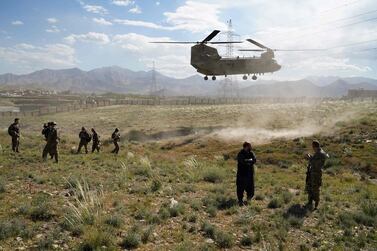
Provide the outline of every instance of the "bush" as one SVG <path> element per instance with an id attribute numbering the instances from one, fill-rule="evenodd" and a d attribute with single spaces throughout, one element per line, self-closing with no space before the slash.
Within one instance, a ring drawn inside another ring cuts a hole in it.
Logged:
<path id="1" fill-rule="evenodd" d="M 168 207 L 170 208 L 168 209 L 170 217 L 176 217 L 182 214 L 184 214 L 184 207 L 180 204 L 177 205 L 172 207 Z"/>
<path id="2" fill-rule="evenodd" d="M 30 235 L 30 233 L 26 226 L 25 222 L 22 221 L 18 219 L 14 219 L 12 220 L 8 220 L 0 221 L 0 240 L 4 240 L 8 238 L 17 236 L 26 237 Z"/>
<path id="3" fill-rule="evenodd" d="M 161 181 L 157 179 L 153 179 L 155 180 L 152 180 L 151 189 L 152 192 L 156 192 L 161 189 L 162 185 Z"/>
<path id="4" fill-rule="evenodd" d="M 4 193 L 6 191 L 5 184 L 3 180 L 0 180 L 0 193 Z"/>
<path id="5" fill-rule="evenodd" d="M 146 244 L 150 239 L 151 233 L 152 235 L 152 229 L 153 231 L 152 227 L 150 227 L 145 230 L 143 232 L 141 236 L 141 239 L 142 243 Z"/>
<path id="6" fill-rule="evenodd" d="M 134 231 L 130 231 L 124 238 L 120 245 L 122 248 L 127 249 L 135 249 L 139 247 L 141 239 L 139 235 L 135 232 Z"/>
<path id="7" fill-rule="evenodd" d="M 115 216 L 112 215 L 108 217 L 105 220 L 105 222 L 106 224 L 114 227 L 117 228 L 121 227 L 123 224 L 123 219 L 119 216 L 115 215 Z"/>
<path id="8" fill-rule="evenodd" d="M 292 193 L 288 192 L 289 191 L 284 191 L 282 194 L 282 199 L 286 205 L 287 203 L 288 205 L 289 201 L 290 203 L 293 197 Z"/>
<path id="9" fill-rule="evenodd" d="M 288 220 L 289 223 L 292 227 L 299 228 L 301 227 L 303 223 L 303 219 L 298 217 L 296 217 L 292 215 L 290 216 L 289 216 L 287 220 Z"/>
<path id="10" fill-rule="evenodd" d="M 203 232 L 205 237 L 213 239 L 215 238 L 215 227 L 211 224 L 208 222 L 204 222 L 202 225 L 201 229 Z"/>
<path id="11" fill-rule="evenodd" d="M 232 235 L 229 234 L 221 231 L 218 231 L 215 236 L 215 241 L 217 245 L 221 248 L 231 248 L 233 245 L 233 239 Z"/>
<path id="12" fill-rule="evenodd" d="M 30 213 L 30 218 L 34 221 L 47 221 L 51 219 L 52 218 L 52 214 L 49 212 L 49 208 L 48 205 L 44 204 L 34 207 L 32 207 Z"/>
<path id="13" fill-rule="evenodd" d="M 280 208 L 281 206 L 281 201 L 279 199 L 275 198 L 273 198 L 268 204 L 268 208 L 273 209 Z"/>
<path id="14" fill-rule="evenodd" d="M 262 201 L 264 200 L 264 195 L 260 194 L 258 194 L 255 196 L 255 200 Z"/>
<path id="15" fill-rule="evenodd" d="M 243 236 L 240 241 L 240 244 L 243 246 L 251 246 L 252 244 L 252 239 L 251 237 L 247 235 L 248 236 Z"/>
<path id="16" fill-rule="evenodd" d="M 207 207 L 206 211 L 209 215 L 211 217 L 216 217 L 217 213 L 217 208 L 213 206 L 208 206 L 210 207 Z"/>
<path id="17" fill-rule="evenodd" d="M 196 223 L 197 219 L 197 215 L 193 214 L 192 214 L 188 217 L 188 221 L 192 223 Z"/>
<path id="18" fill-rule="evenodd" d="M 223 171 L 222 170 L 218 168 L 212 168 L 214 167 L 207 169 L 203 172 L 203 180 L 207 182 L 214 183 L 219 183 L 223 181 L 225 175 Z"/>
<path id="19" fill-rule="evenodd" d="M 110 247 L 112 244 L 111 236 L 103 231 L 100 230 L 93 227 L 87 230 L 84 235 L 83 240 L 78 249 L 83 251 L 94 250 L 100 250 L 103 246 Z"/>

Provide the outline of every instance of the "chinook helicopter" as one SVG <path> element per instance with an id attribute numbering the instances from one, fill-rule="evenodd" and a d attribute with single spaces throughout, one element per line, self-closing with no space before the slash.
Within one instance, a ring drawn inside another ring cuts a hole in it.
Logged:
<path id="1" fill-rule="evenodd" d="M 201 42 L 152 42 L 150 43 L 167 44 L 196 44 L 191 47 L 191 65 L 200 73 L 204 75 L 204 80 L 209 80 L 208 76 L 212 76 L 212 80 L 216 80 L 216 76 L 243 75 L 243 79 L 246 81 L 251 74 L 253 80 L 257 80 L 257 75 L 261 75 L 267 73 L 272 73 L 280 70 L 281 67 L 274 58 L 274 50 L 262 45 L 255 41 L 250 39 L 246 40 L 248 41 L 261 48 L 262 49 L 250 50 L 241 50 L 244 51 L 257 51 L 263 52 L 260 57 L 238 57 L 224 58 L 220 56 L 216 48 L 208 46 L 207 44 L 215 44 L 244 43 L 239 41 L 229 42 L 211 42 L 212 39 L 217 36 L 220 32 L 219 30 L 215 30 Z"/>

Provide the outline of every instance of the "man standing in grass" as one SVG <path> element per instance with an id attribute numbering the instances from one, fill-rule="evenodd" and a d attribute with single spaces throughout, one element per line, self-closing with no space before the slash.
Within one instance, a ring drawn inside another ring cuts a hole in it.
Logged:
<path id="1" fill-rule="evenodd" d="M 312 147 L 314 151 L 314 155 L 308 154 L 307 156 L 308 162 L 309 160 L 306 181 L 306 191 L 308 194 L 308 202 L 306 206 L 310 209 L 312 209 L 314 200 L 315 204 L 315 209 L 317 209 L 319 204 L 320 198 L 320 188 L 322 184 L 322 170 L 324 167 L 325 162 L 328 157 L 327 153 L 325 153 L 321 147 L 318 141 L 314 140 L 312 143 Z"/>
<path id="2" fill-rule="evenodd" d="M 114 132 L 113 132 L 111 137 L 113 141 L 113 143 L 115 147 L 113 151 L 112 152 L 112 153 L 117 154 L 118 154 L 120 148 L 119 145 L 120 137 L 120 133 L 118 128 L 116 128 Z"/>
<path id="3" fill-rule="evenodd" d="M 15 152 L 19 153 L 19 145 L 20 133 L 19 122 L 19 118 L 15 118 L 14 123 L 11 124 L 8 129 L 8 134 L 11 136 L 12 140 L 12 151 Z"/>
<path id="4" fill-rule="evenodd" d="M 100 150 L 100 137 L 97 132 L 96 132 L 94 128 L 91 129 L 92 133 L 92 137 L 93 141 L 92 146 L 92 152 L 93 154 L 95 150 L 96 151 L 99 152 Z"/>
<path id="5" fill-rule="evenodd" d="M 237 159 L 238 163 L 237 168 L 237 176 L 236 180 L 237 190 L 237 194 L 239 206 L 243 206 L 244 205 L 253 198 L 254 194 L 254 164 L 256 163 L 256 159 L 255 155 L 252 151 L 251 143 L 246 142 L 243 144 L 243 148 L 238 154 Z M 245 190 L 247 195 L 247 202 L 243 202 L 243 198 Z"/>
<path id="6" fill-rule="evenodd" d="M 50 122 L 49 131 L 47 138 L 47 142 L 45 147 L 43 151 L 43 160 L 46 161 L 47 159 L 47 155 L 50 154 L 52 159 L 53 157 L 55 158 L 55 162 L 58 163 L 58 145 L 59 139 L 57 130 L 55 126 L 58 125 L 54 122 Z"/>
<path id="7" fill-rule="evenodd" d="M 84 147 L 86 155 L 88 152 L 87 145 L 91 140 L 91 136 L 83 126 L 79 134 L 79 138 L 80 140 L 77 152 L 78 155 L 81 151 L 82 147 Z"/>

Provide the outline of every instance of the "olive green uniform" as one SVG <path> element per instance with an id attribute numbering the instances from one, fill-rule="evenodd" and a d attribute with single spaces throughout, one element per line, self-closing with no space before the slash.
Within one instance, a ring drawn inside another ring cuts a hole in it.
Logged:
<path id="1" fill-rule="evenodd" d="M 114 131 L 111 137 L 113 141 L 114 147 L 115 147 L 113 151 L 111 152 L 117 154 L 118 154 L 120 147 L 119 148 L 120 135 L 119 131 L 115 130 L 117 131 Z"/>
<path id="2" fill-rule="evenodd" d="M 315 207 L 317 207 L 319 203 L 320 199 L 320 188 L 322 184 L 322 170 L 324 166 L 326 159 L 329 156 L 321 149 L 320 149 L 312 156 L 310 156 L 309 161 L 307 176 L 306 183 L 306 190 L 308 194 L 308 203 L 311 205 L 314 199 L 315 205 Z"/>
<path id="3" fill-rule="evenodd" d="M 19 144 L 20 132 L 19 125 L 16 121 L 15 123 L 13 123 L 9 126 L 8 131 L 9 135 L 10 135 L 12 140 L 11 141 L 12 151 L 18 153 L 19 151 Z"/>

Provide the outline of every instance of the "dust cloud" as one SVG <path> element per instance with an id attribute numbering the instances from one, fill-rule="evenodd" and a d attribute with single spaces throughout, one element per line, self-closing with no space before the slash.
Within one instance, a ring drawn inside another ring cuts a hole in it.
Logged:
<path id="1" fill-rule="evenodd" d="M 292 139 L 302 137 L 309 137 L 318 134 L 325 134 L 327 135 L 336 133 L 337 124 L 340 122 L 347 122 L 360 116 L 360 113 L 356 111 L 332 111 L 324 110 L 320 112 L 314 109 L 310 109 L 305 112 L 298 115 L 297 111 L 292 110 L 285 113 L 268 113 L 260 114 L 261 118 L 258 118 L 253 121 L 246 121 L 241 119 L 233 123 L 237 126 L 223 128 L 215 131 L 209 136 L 226 141 L 248 141 L 258 145 L 267 143 L 277 139 Z"/>

